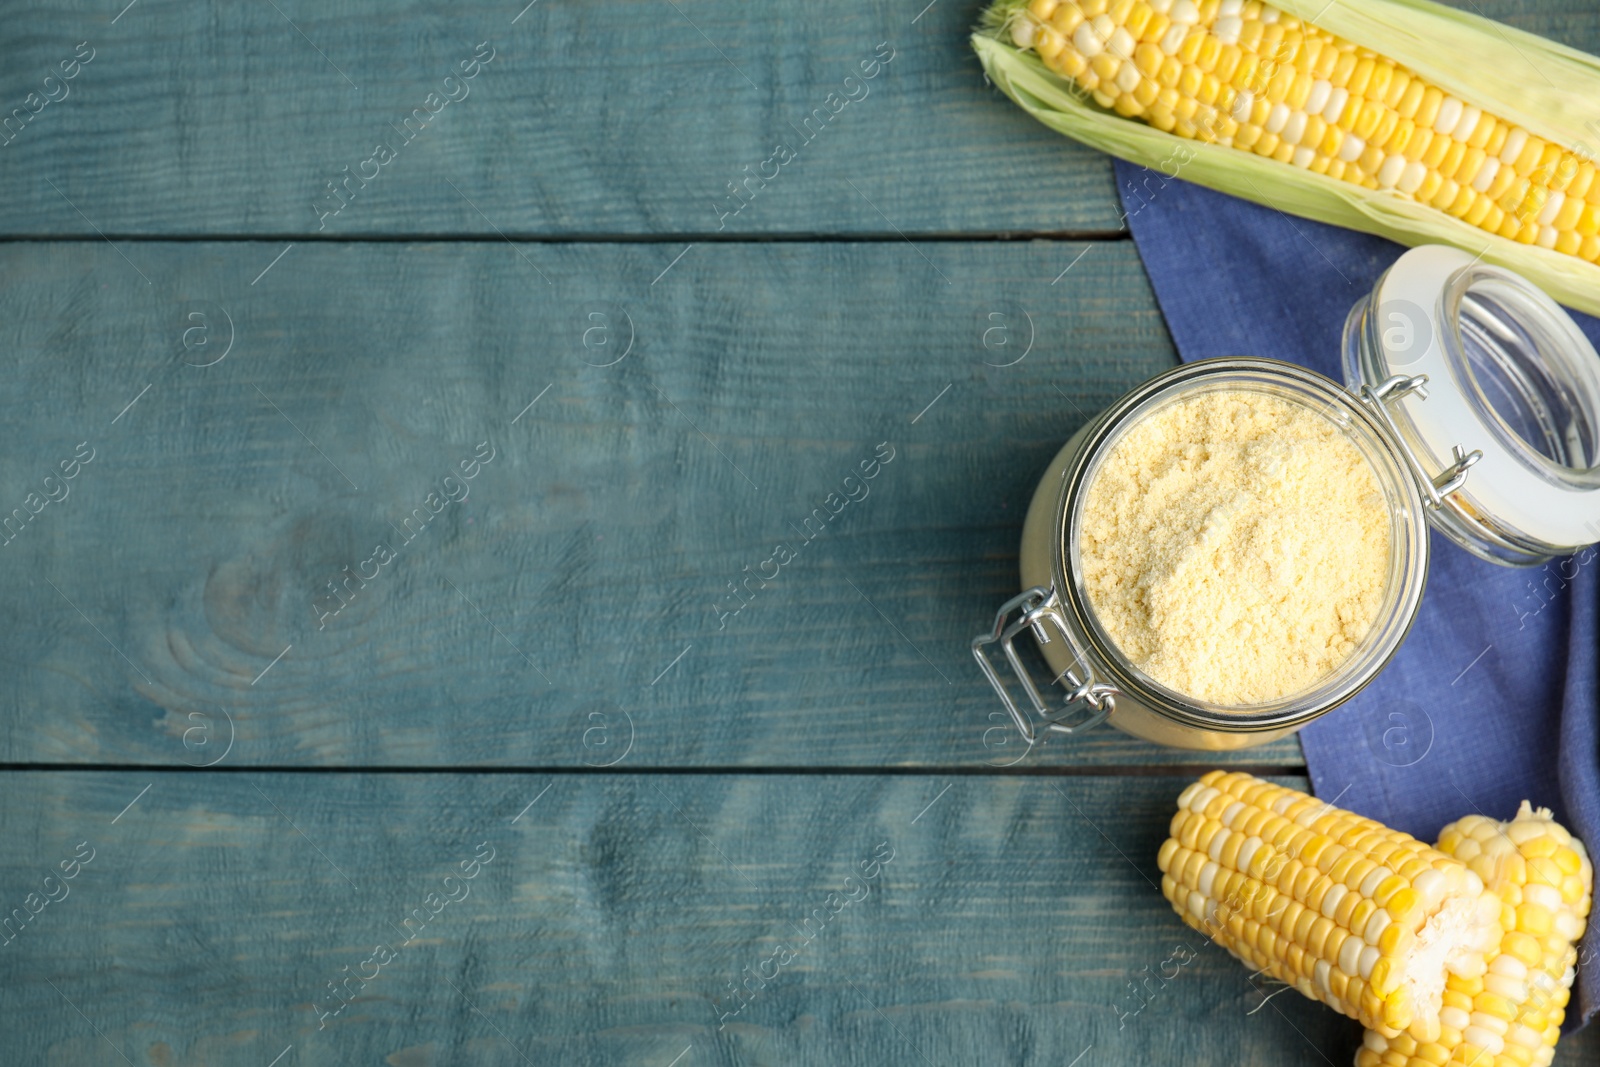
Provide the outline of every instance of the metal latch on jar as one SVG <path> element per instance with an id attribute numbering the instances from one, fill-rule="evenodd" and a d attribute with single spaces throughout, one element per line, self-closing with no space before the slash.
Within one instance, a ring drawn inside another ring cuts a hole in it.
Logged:
<path id="1" fill-rule="evenodd" d="M 1036 724 L 1018 706 L 983 649 L 998 641 L 1013 671 L 1023 687 L 1034 710 L 1047 732 L 1071 735 L 1085 732 L 1103 723 L 1115 708 L 1115 687 L 1094 681 L 1085 668 L 1082 682 L 1070 667 L 1054 680 L 1066 682 L 1069 688 L 1061 711 L 1053 714 L 1015 648 L 1014 639 L 1029 628 L 1040 645 L 1047 645 L 1052 640 L 1044 624 L 1049 622 L 1080 664 L 1084 660 L 1068 634 L 1055 590 L 1047 586 L 1036 586 L 1007 601 L 997 613 L 992 631 L 976 636 L 970 647 L 983 673 L 1001 699 L 1025 741 L 1031 746 L 1039 738 Z M 1070 726 L 1065 720 L 1077 712 L 1080 702 L 1090 714 Z M 1013 612 L 1021 612 L 1014 621 L 1008 621 Z"/>
<path id="2" fill-rule="evenodd" d="M 1420 374 L 1415 376 L 1395 375 L 1385 380 L 1375 389 L 1363 384 L 1360 389 L 1360 397 L 1367 407 L 1377 415 L 1385 427 L 1387 436 L 1410 471 L 1425 499 L 1425 506 L 1434 510 L 1446 506 L 1446 497 L 1460 489 L 1466 480 L 1468 469 L 1483 458 L 1483 451 L 1475 449 L 1468 454 L 1460 444 L 1453 446 L 1453 463 L 1438 475 L 1430 475 L 1405 439 L 1388 407 L 1389 402 L 1414 393 L 1426 401 L 1428 376 Z"/>

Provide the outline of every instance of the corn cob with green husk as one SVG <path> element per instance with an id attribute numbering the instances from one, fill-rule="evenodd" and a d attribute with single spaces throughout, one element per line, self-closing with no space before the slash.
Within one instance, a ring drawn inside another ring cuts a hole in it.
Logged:
<path id="1" fill-rule="evenodd" d="M 1600 313 L 1600 183 L 1586 138 L 1600 138 L 1600 59 L 1422 0 L 1281 0 L 1273 7 L 1256 0 L 998 0 L 973 41 L 992 80 L 1029 112 L 1059 131 L 1146 166 L 1169 163 L 1176 145 L 1187 145 L 1181 176 L 1283 210 L 1413 243 L 1448 242 L 1524 274 L 1573 307 Z M 1527 61 L 1536 69 L 1508 71 Z"/>
<path id="2" fill-rule="evenodd" d="M 1450 975 L 1442 998 L 1440 1035 L 1434 1042 L 1418 1042 L 1407 1034 L 1388 1037 L 1371 1030 L 1356 1058 L 1356 1067 L 1541 1067 L 1551 1062 L 1574 976 L 1577 939 L 1582 935 L 1591 902 L 1593 869 L 1582 845 L 1553 820 L 1548 809 L 1533 810 L 1525 800 L 1513 821 L 1503 824 L 1479 815 L 1469 815 L 1441 831 L 1439 850 L 1465 862 L 1502 900 L 1503 940 L 1489 958 L 1486 974 L 1472 980 Z"/>

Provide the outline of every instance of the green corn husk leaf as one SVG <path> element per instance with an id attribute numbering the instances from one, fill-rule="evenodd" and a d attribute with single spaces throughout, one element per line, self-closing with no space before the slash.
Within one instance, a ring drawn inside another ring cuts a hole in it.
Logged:
<path id="1" fill-rule="evenodd" d="M 1076 84 L 1048 70 L 1038 56 L 1013 45 L 1008 28 L 1027 0 L 1000 0 L 987 10 L 971 41 L 990 80 L 1024 110 L 1051 129 L 1126 160 L 1291 214 L 1381 236 L 1409 246 L 1446 243 L 1525 276 L 1568 307 L 1600 316 L 1600 267 L 1574 256 L 1499 237 L 1393 191 L 1367 189 L 1239 149 L 1185 139 L 1097 106 Z M 1600 60 L 1536 36 L 1422 0 L 1274 0 L 1280 9 L 1390 58 L 1465 101 L 1588 158 L 1600 139 Z M 1556 83 L 1530 72 L 1520 80 L 1520 56 Z"/>

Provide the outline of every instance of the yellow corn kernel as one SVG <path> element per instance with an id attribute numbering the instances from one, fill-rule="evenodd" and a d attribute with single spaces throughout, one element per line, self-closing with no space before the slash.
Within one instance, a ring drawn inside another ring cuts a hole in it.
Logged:
<path id="1" fill-rule="evenodd" d="M 1165 56 L 1157 45 L 1149 43 L 1141 43 L 1136 46 L 1133 59 L 1136 68 L 1145 78 L 1156 79 L 1160 70 Z"/>
<path id="2" fill-rule="evenodd" d="M 1090 59 L 1090 67 L 1103 83 L 1110 82 L 1114 80 L 1122 64 L 1120 60 L 1106 52 L 1102 52 Z"/>
<path id="3" fill-rule="evenodd" d="M 1122 24 L 1136 41 L 1140 39 L 1142 34 L 1154 13 L 1153 9 L 1141 0 L 1132 5 L 1127 18 Z"/>
<path id="4" fill-rule="evenodd" d="M 1525 142 L 1521 151 L 1511 165 L 1520 175 L 1528 175 L 1532 173 L 1542 157 L 1546 143 L 1536 136 L 1530 134 Z"/>
<path id="5" fill-rule="evenodd" d="M 1437 171 L 1430 173 L 1430 178 L 1437 178 L 1437 185 L 1432 196 L 1423 197 L 1420 188 L 1417 198 L 1441 211 L 1447 210 L 1455 201 L 1460 191 L 1459 184 L 1453 180 L 1440 176 Z M 1428 183 L 1426 179 L 1423 188 L 1427 187 Z"/>
<path id="6" fill-rule="evenodd" d="M 1468 224 L 1492 231 L 1493 227 L 1485 225 L 1486 218 L 1494 208 L 1493 201 L 1483 195 L 1477 195 L 1471 206 L 1463 217 Z"/>
<path id="7" fill-rule="evenodd" d="M 1070 36 L 1084 19 L 1083 11 L 1076 3 L 1069 2 L 1059 5 L 1050 19 L 1050 25 L 1064 35 Z"/>
<path id="8" fill-rule="evenodd" d="M 1296 72 L 1292 67 L 1284 66 L 1279 66 L 1269 81 L 1265 91 L 1266 97 L 1275 103 L 1284 101 L 1294 80 Z"/>
<path id="9" fill-rule="evenodd" d="M 1231 83 L 1238 68 L 1241 52 L 1236 45 L 1226 44 L 1221 44 L 1215 66 L 1212 71 L 1223 83 Z"/>
<path id="10" fill-rule="evenodd" d="M 1543 176 L 1544 184 L 1554 191 L 1563 191 L 1570 180 L 1578 162 L 1574 159 L 1563 166 L 1567 154 L 1557 145 L 1547 144 L 1534 170 Z M 1556 847 L 1553 842 L 1548 842 L 1550 847 Z"/>
<path id="11" fill-rule="evenodd" d="M 1498 233 L 1503 223 L 1504 212 L 1499 206 L 1491 201 L 1489 209 L 1485 217 L 1478 225 L 1487 232 Z"/>
<path id="12" fill-rule="evenodd" d="M 1231 80 L 1231 85 L 1240 90 L 1250 90 L 1254 92 L 1253 83 L 1260 66 L 1259 58 L 1247 52 L 1242 52 L 1237 67 Z"/>
<path id="13" fill-rule="evenodd" d="M 1241 49 L 1251 53 L 1259 53 L 1259 45 L 1264 25 L 1256 20 L 1245 20 L 1241 28 L 1237 42 Z"/>
<path id="14" fill-rule="evenodd" d="M 1591 188 L 1595 174 L 1595 169 L 1592 163 L 1586 160 L 1580 162 L 1574 173 L 1573 177 L 1566 190 L 1569 197 L 1580 199 L 1584 198 Z M 1566 855 L 1576 855 L 1569 849 L 1565 849 Z M 1569 874 L 1578 873 L 1575 869 L 1565 872 Z"/>
<path id="15" fill-rule="evenodd" d="M 1430 146 L 1435 136 L 1433 130 L 1418 121 L 1403 151 L 1403 155 L 1410 161 L 1419 161 Z"/>
<path id="16" fill-rule="evenodd" d="M 1509 135 L 1510 129 L 1505 123 L 1496 120 L 1491 129 L 1490 135 L 1482 146 L 1487 155 L 1498 158 L 1502 151 L 1506 140 Z"/>
<path id="17" fill-rule="evenodd" d="M 1314 63 L 1308 67 L 1314 77 L 1326 80 L 1329 79 L 1342 54 L 1336 47 L 1326 47 L 1318 55 Z"/>
<path id="18" fill-rule="evenodd" d="M 1376 103 L 1382 103 L 1386 97 L 1395 73 L 1395 69 L 1392 63 L 1383 59 L 1379 59 L 1374 64 L 1364 94 L 1368 99 Z"/>
<path id="19" fill-rule="evenodd" d="M 1444 93 L 1435 86 L 1427 86 L 1414 116 L 1414 120 L 1420 126 L 1432 127 L 1437 117 L 1444 98 Z"/>
<path id="20" fill-rule="evenodd" d="M 1352 52 L 1340 53 L 1328 79 L 1335 88 L 1347 87 L 1349 81 L 1355 68 L 1359 61 L 1357 56 Z"/>
<path id="21" fill-rule="evenodd" d="M 1482 149 L 1467 146 L 1463 146 L 1463 152 L 1453 168 L 1451 176 L 1465 183 L 1470 183 L 1475 177 L 1481 168 L 1486 157 Z"/>
<path id="22" fill-rule="evenodd" d="M 1186 64 L 1194 64 L 1199 54 L 1202 43 L 1208 35 L 1202 31 L 1195 30 L 1189 33 L 1180 46 L 1176 55 L 1179 60 Z"/>
<path id="23" fill-rule="evenodd" d="M 1313 71 L 1320 56 L 1327 46 L 1326 41 L 1319 37 L 1310 36 L 1303 39 L 1299 52 L 1296 65 L 1309 73 Z"/>
<path id="24" fill-rule="evenodd" d="M 1326 130 L 1322 139 L 1316 149 L 1322 154 L 1331 157 L 1337 157 L 1345 135 L 1343 131 L 1336 126 L 1329 125 Z"/>
<path id="25" fill-rule="evenodd" d="M 1411 139 L 1415 133 L 1415 124 L 1409 119 L 1397 116 L 1395 126 L 1391 135 L 1384 142 L 1384 146 L 1387 151 L 1393 153 L 1403 153 L 1409 144 Z"/>
<path id="26" fill-rule="evenodd" d="M 1424 165 L 1432 170 L 1438 170 L 1444 158 L 1454 144 L 1458 144 L 1447 136 L 1435 134 L 1426 150 L 1420 158 Z"/>
<path id="27" fill-rule="evenodd" d="M 1345 86 L 1353 96 L 1365 96 L 1376 66 L 1375 60 L 1369 57 L 1357 61 L 1347 81 Z"/>
<path id="28" fill-rule="evenodd" d="M 1201 83 L 1202 73 L 1197 67 L 1190 65 L 1185 65 L 1182 69 L 1175 87 L 1181 96 L 1192 97 L 1197 95 Z"/>
<path id="29" fill-rule="evenodd" d="M 1397 68 L 1383 99 L 1386 107 L 1397 111 L 1409 91 L 1413 80 L 1409 72 Z M 1420 90 L 1417 98 L 1420 102 Z"/>
<path id="30" fill-rule="evenodd" d="M 1600 233 L 1600 210 L 1591 204 L 1584 203 L 1580 204 L 1580 212 L 1574 229 L 1580 236 L 1587 237 Z"/>
<path id="31" fill-rule="evenodd" d="M 1456 178 L 1461 165 L 1469 150 L 1465 142 L 1457 141 L 1452 138 L 1445 138 L 1446 146 L 1436 167 L 1445 178 Z"/>

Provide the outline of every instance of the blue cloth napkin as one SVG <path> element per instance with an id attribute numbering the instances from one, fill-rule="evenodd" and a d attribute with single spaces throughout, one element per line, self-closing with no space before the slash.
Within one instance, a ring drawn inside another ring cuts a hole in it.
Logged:
<path id="1" fill-rule="evenodd" d="M 1405 644 L 1381 676 L 1343 707 L 1315 721 L 1300 734 L 1316 795 L 1429 841 L 1450 821 L 1473 812 L 1509 820 L 1523 799 L 1550 809 L 1593 853 L 1600 848 L 1600 719 L 1597 641 L 1600 637 L 1600 554 L 1593 549 L 1537 569 L 1508 568 L 1480 561 L 1434 531 L 1429 579 L 1422 609 Z M 1390 241 L 1302 219 L 1117 161 L 1116 172 L 1123 210 L 1179 354 L 1186 361 L 1231 354 L 1270 357 L 1299 363 L 1341 382 L 1340 343 L 1345 315 L 1404 249 Z M 1589 932 L 1580 948 L 1579 986 L 1569 1010 L 1569 1028 L 1600 1009 L 1600 938 Z M 1600 345 L 1600 321 L 1575 314 L 1588 338 Z"/>

